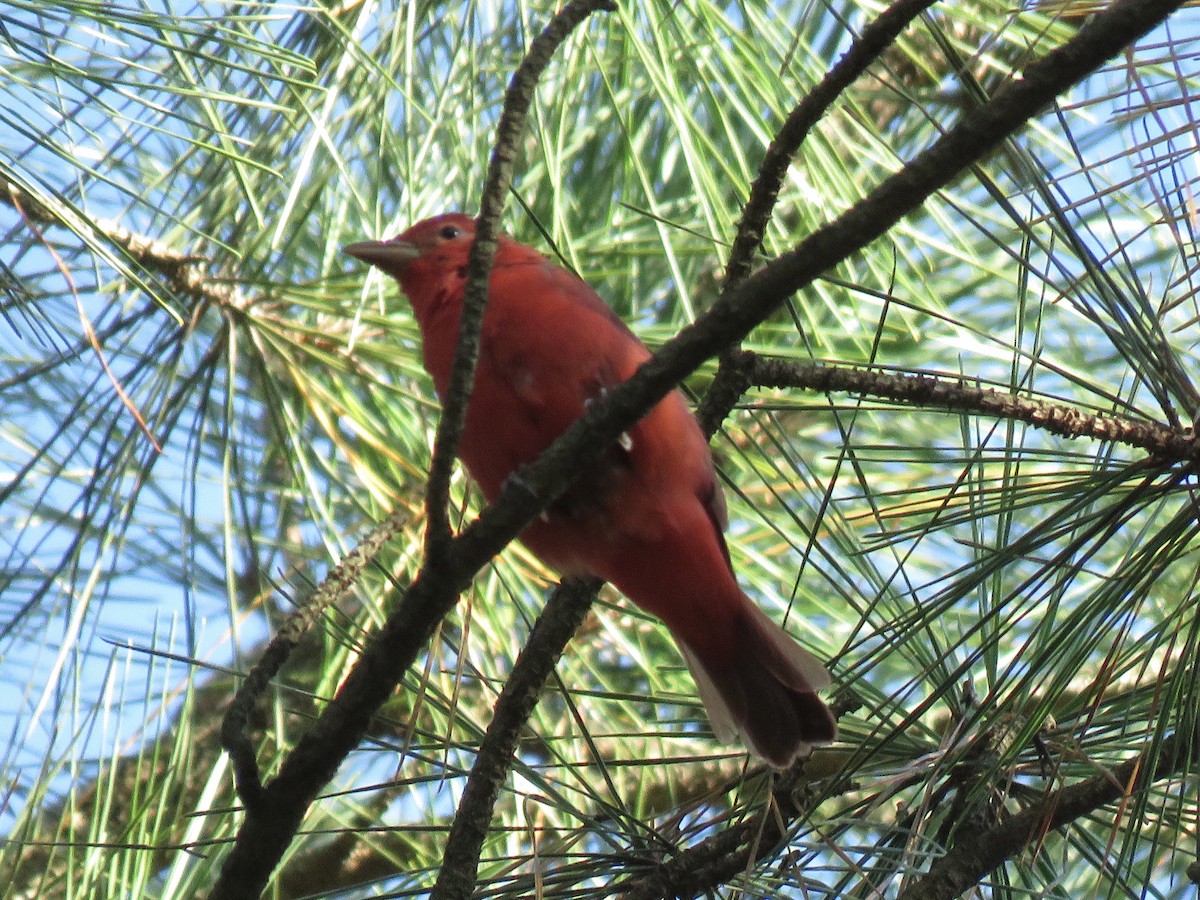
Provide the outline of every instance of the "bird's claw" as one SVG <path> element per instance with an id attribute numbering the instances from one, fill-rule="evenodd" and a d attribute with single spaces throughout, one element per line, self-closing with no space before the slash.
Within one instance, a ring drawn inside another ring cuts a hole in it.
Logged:
<path id="1" fill-rule="evenodd" d="M 617 443 L 625 453 L 631 452 L 633 447 L 633 441 L 631 436 L 628 431 L 624 431 L 618 436 Z M 585 408 L 589 408 L 595 403 L 605 398 L 608 393 L 608 388 L 603 385 L 599 387 L 597 396 L 585 398 L 584 403 Z"/>
<path id="2" fill-rule="evenodd" d="M 502 493 L 511 487 L 516 488 L 521 490 L 535 499 L 540 499 L 530 487 L 521 474 L 525 467 L 523 466 L 515 469 L 506 477 L 502 483 L 501 488 Z M 549 515 L 544 508 L 538 515 L 539 520 L 545 522 L 549 521 Z"/>

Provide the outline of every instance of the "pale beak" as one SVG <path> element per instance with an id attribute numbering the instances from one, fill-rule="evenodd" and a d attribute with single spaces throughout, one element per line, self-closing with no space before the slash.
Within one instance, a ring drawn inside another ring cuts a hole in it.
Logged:
<path id="1" fill-rule="evenodd" d="M 413 244 L 406 241 L 394 240 L 390 241 L 369 241 L 357 242 L 343 247 L 343 252 L 394 275 L 399 275 L 414 260 L 419 256 L 418 248 Z"/>

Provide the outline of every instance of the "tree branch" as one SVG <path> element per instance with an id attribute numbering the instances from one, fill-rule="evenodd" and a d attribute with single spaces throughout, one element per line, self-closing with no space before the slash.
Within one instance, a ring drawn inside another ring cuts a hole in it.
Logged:
<path id="1" fill-rule="evenodd" d="M 914 18 L 934 4 L 935 0 L 898 0 L 866 26 L 847 51 L 819 83 L 794 107 L 768 147 L 743 209 L 726 265 L 723 281 L 724 292 L 736 287 L 749 275 L 754 255 L 760 247 L 790 164 L 811 130 L 837 99 L 895 40 Z M 749 385 L 740 378 L 727 354 L 723 354 L 714 380 L 696 413 L 707 433 L 712 433 L 727 416 Z"/>
<path id="2" fill-rule="evenodd" d="M 501 787 L 506 779 L 519 736 L 534 708 L 544 685 L 566 645 L 584 619 L 602 583 L 596 580 L 572 580 L 563 582 L 551 596 L 537 621 L 496 702 L 494 714 L 473 765 L 457 809 L 444 852 L 443 863 L 430 896 L 431 900 L 457 900 L 471 897 L 475 889 L 480 853 Z"/>
<path id="3" fill-rule="evenodd" d="M 567 36 L 590 15 L 600 10 L 615 11 L 613 0 L 570 0 L 536 38 L 511 79 L 506 94 L 485 182 L 474 242 L 470 251 L 457 346 L 446 396 L 442 398 L 442 408 L 428 480 L 426 554 L 429 561 L 437 565 L 451 534 L 448 516 L 448 497 L 451 477 L 464 426 L 467 404 L 472 390 L 487 297 L 489 276 L 496 248 L 499 219 L 510 187 L 518 145 L 524 134 L 530 107 L 539 78 Z"/>
<path id="4" fill-rule="evenodd" d="M 1009 816 L 993 827 L 961 835 L 948 853 L 933 864 L 925 876 L 908 885 L 899 895 L 899 900 L 951 900 L 978 883 L 1006 861 L 1047 834 L 1101 808 L 1145 789 L 1155 781 L 1191 771 L 1200 747 L 1200 733 L 1175 733 L 1158 742 L 1148 743 L 1140 753 L 1113 769 L 1047 795 L 1043 800 Z"/>
<path id="5" fill-rule="evenodd" d="M 185 253 L 164 241 L 134 232 L 114 220 L 93 218 L 65 205 L 67 201 L 59 197 L 60 206 L 53 206 L 35 196 L 27 189 L 11 181 L 0 182 L 0 199 L 12 206 L 31 223 L 66 227 L 85 240 L 100 238 L 146 268 L 162 275 L 172 290 L 224 309 L 243 309 L 249 304 L 236 285 L 216 281 L 208 271 L 208 260 Z"/>
<path id="6" fill-rule="evenodd" d="M 843 56 L 791 111 L 766 150 L 759 172 L 751 187 L 725 269 L 723 284 L 726 290 L 739 285 L 749 274 L 754 255 L 759 249 L 791 162 L 813 128 L 833 104 L 894 41 L 915 18 L 938 0 L 897 0 L 864 28 Z"/>
<path id="7" fill-rule="evenodd" d="M 996 391 L 960 388 L 925 377 L 903 379 L 893 376 L 883 376 L 875 381 L 894 389 L 902 396 L 912 397 L 922 395 L 934 406 L 978 406 L 980 411 L 1014 416 L 1069 436 L 1080 436 L 1089 426 L 1094 436 L 1115 438 L 1116 433 L 1128 436 L 1136 431 L 1153 442 L 1168 442 L 1177 449 L 1182 449 L 1174 432 L 1165 433 L 1154 425 L 1128 421 L 1120 425 L 1136 426 L 1132 432 L 1125 426 L 1114 432 L 1117 420 L 1100 416 L 1082 416 L 1078 410 L 1054 407 L 1003 395 Z M 697 860 L 688 857 L 675 860 L 648 884 L 645 895 L 684 895 L 726 880 L 744 869 L 754 855 L 756 847 L 774 845 L 772 838 L 763 839 L 763 830 L 776 827 L 774 819 L 769 823 L 748 821 L 718 836 L 721 846 L 705 846 L 702 855 L 709 861 L 707 866 L 697 865 Z M 480 793 L 469 801 L 465 795 L 452 832 L 445 863 L 452 867 L 449 876 L 444 869 L 433 895 L 454 898 L 468 895 L 473 886 L 481 848 L 493 805 L 511 755 L 510 748 L 504 750 L 504 768 L 495 770 L 491 778 L 480 778 Z M 702 423 L 710 434 L 727 412 L 719 410 L 724 397 L 733 396 L 729 407 L 750 383 L 769 384 L 770 379 L 779 380 L 793 373 L 792 368 L 764 360 L 749 373 L 738 371 L 740 367 L 732 364 L 727 369 L 722 358 L 722 371 L 729 372 L 722 391 L 711 391 L 702 410 Z M 778 167 L 778 179 L 785 172 L 790 153 L 784 149 L 787 140 L 793 140 L 797 147 L 823 109 L 818 102 L 808 105 L 802 103 L 789 119 L 796 131 L 773 143 L 776 153 L 763 167 Z M 752 255 L 761 240 L 761 226 L 755 236 L 741 227 L 727 270 L 725 301 L 744 279 Z M 754 222 L 759 215 L 764 224 L 778 194 L 778 180 L 772 188 L 772 174 L 757 181 L 748 206 L 749 215 L 745 221 Z M 849 385 L 870 383 L 870 378 L 856 380 L 847 377 L 845 389 L 835 385 L 834 376 L 847 373 L 832 367 L 797 367 L 796 373 L 803 370 L 806 376 L 827 378 L 827 386 L 813 385 L 816 390 L 852 389 Z M 871 38 L 880 37 L 890 29 L 891 39 L 902 26 L 899 17 L 891 20 L 877 32 L 871 32 Z M 929 4 L 910 4 L 900 8 L 911 18 Z M 854 58 L 863 66 L 883 48 L 884 42 L 867 58 Z M 606 435 L 593 437 L 592 446 L 606 446 Z M 486 809 L 486 818 L 475 811 L 468 812 L 469 820 L 464 820 L 464 805 L 471 810 Z M 831 87 L 827 102 L 832 102 L 838 91 Z M 799 815 L 802 810 L 796 809 L 784 821 Z M 743 354 L 742 359 L 758 359 L 750 354 Z M 538 486 L 529 492 L 538 497 Z M 451 846 L 455 851 L 453 863 L 450 854 Z M 530 471 L 528 480 L 534 480 L 534 473 Z M 630 896 L 642 896 L 634 890 Z M 661 353 L 647 368 L 660 359 Z"/>
<path id="8" fill-rule="evenodd" d="M 658 864 L 648 873 L 620 884 L 622 900 L 653 900 L 657 898 L 694 897 L 714 890 L 745 872 L 758 861 L 776 854 L 791 824 L 810 813 L 811 792 L 806 789 L 808 780 L 804 774 L 805 765 L 801 764 L 779 775 L 765 776 L 772 779 L 769 798 L 758 812 Z"/>
<path id="9" fill-rule="evenodd" d="M 1016 131 L 1025 121 L 1084 76 L 1177 9 L 1184 0 L 1118 0 L 1084 26 L 1071 40 L 1042 57 L 996 92 L 990 101 L 968 114 L 936 142 L 853 207 L 734 288 L 726 290 L 710 310 L 669 341 L 627 381 L 614 387 L 516 479 L 457 539 L 465 555 L 487 559 L 487 548 L 516 533 L 562 490 L 579 467 L 588 464 L 688 374 L 729 345 L 740 341 L 787 297 L 810 284 L 818 276 L 877 239 L 930 196 Z"/>
<path id="10" fill-rule="evenodd" d="M 1074 406 L 1030 399 L 994 389 L 977 387 L 924 374 L 888 372 L 821 364 L 795 364 L 782 360 L 767 359 L 747 352 L 737 354 L 734 364 L 745 382 L 761 387 L 796 388 L 821 392 L 844 392 L 879 397 L 919 408 L 937 408 L 1024 422 L 1068 439 L 1084 437 L 1117 442 L 1143 449 L 1159 460 L 1180 462 L 1196 460 L 1198 451 L 1195 436 L 1159 423 L 1086 411 Z"/>
<path id="11" fill-rule="evenodd" d="M 251 670 L 242 681 L 223 718 L 220 737 L 222 746 L 230 756 L 237 794 L 248 809 L 261 802 L 263 790 L 254 747 L 245 729 L 264 692 L 301 640 L 324 610 L 347 594 L 359 580 L 363 572 L 386 543 L 406 525 L 410 515 L 406 510 L 393 513 L 375 527 L 332 569 L 310 597 L 289 615 Z"/>
<path id="12" fill-rule="evenodd" d="M 910 22 L 937 0 L 900 0 L 865 27 L 844 56 L 794 108 L 769 145 L 745 205 L 725 271 L 724 284 L 727 289 L 740 283 L 748 275 L 791 161 L 813 127 L 838 98 L 891 43 Z M 445 861 L 434 890 L 434 898 L 466 896 L 474 885 L 480 851 L 498 791 L 510 764 L 516 736 L 536 704 L 528 701 L 522 691 L 509 695 L 507 685 L 497 702 L 495 716 L 470 775 L 448 839 Z M 727 364 L 728 354 L 723 354 L 719 371 L 696 414 L 709 438 L 751 384 L 745 365 Z M 510 681 L 526 681 L 523 666 L 535 663 L 541 654 L 560 655 L 573 631 L 538 631 L 536 626 L 523 654 L 514 667 Z M 549 600 L 543 616 L 549 615 L 553 606 L 571 596 L 561 587 Z M 496 726 L 503 716 L 510 724 L 510 730 L 502 731 Z M 540 668 L 542 682 L 551 673 L 552 665 Z M 504 755 L 502 769 L 492 757 L 496 751 Z M 740 361 L 751 354 L 739 354 Z M 524 704 L 511 710 L 510 704 Z"/>

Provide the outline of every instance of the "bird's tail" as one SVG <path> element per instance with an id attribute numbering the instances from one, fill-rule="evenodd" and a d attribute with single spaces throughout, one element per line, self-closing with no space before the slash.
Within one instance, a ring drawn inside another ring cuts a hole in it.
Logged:
<path id="1" fill-rule="evenodd" d="M 727 743 L 740 734 L 750 749 L 774 767 L 783 769 L 816 745 L 831 743 L 836 736 L 836 722 L 831 711 L 815 693 L 830 684 L 830 677 L 821 663 L 764 614 L 753 602 L 746 598 L 735 627 L 741 632 L 732 643 L 738 650 L 733 662 L 707 663 L 683 641 L 678 644 L 696 683 L 717 739 Z"/>

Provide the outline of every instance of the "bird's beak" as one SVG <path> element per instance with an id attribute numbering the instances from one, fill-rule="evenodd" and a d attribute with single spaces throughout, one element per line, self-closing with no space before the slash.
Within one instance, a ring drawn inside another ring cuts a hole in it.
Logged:
<path id="1" fill-rule="evenodd" d="M 419 254 L 418 248 L 413 244 L 406 241 L 393 240 L 391 241 L 366 241 L 354 243 L 344 247 L 343 252 L 389 273 L 398 276 Z"/>

